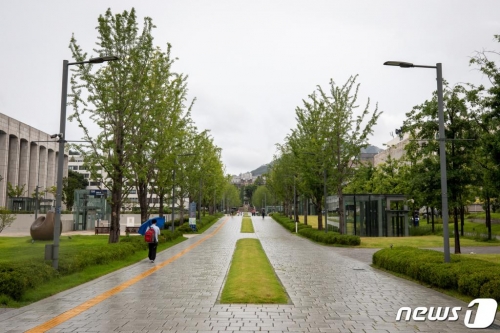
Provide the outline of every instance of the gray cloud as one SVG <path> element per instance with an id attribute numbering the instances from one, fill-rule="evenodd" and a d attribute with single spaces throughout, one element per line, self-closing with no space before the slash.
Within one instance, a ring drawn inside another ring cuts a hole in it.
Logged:
<path id="1" fill-rule="evenodd" d="M 174 68 L 189 75 L 189 97 L 198 99 L 193 110 L 193 118 L 200 129 L 210 129 L 217 145 L 223 148 L 222 157 L 229 173 L 246 172 L 271 161 L 277 143 L 281 143 L 295 125 L 294 109 L 319 85 L 326 86 L 331 77 L 340 85 L 351 75 L 359 74 L 360 91 L 359 102 L 363 106 L 369 97 L 374 108 L 376 102 L 384 112 L 370 141 L 379 147 L 390 138 L 390 132 L 400 126 L 410 108 L 429 98 L 435 89 L 435 74 L 432 70 L 391 68 L 381 65 L 385 60 L 399 60 L 431 65 L 442 61 L 445 79 L 452 84 L 459 82 L 488 83 L 483 76 L 468 65 L 469 58 L 476 50 L 500 48 L 493 40 L 493 35 L 500 33 L 499 1 L 368 1 L 233 1 L 152 1 L 139 3 L 132 1 L 71 2 L 62 0 L 41 2 L 23 0 L 3 3 L 0 19 L 2 58 L 0 65 L 0 112 L 47 132 L 58 130 L 62 59 L 70 59 L 68 45 L 72 32 L 85 50 L 91 50 L 96 42 L 96 18 L 109 7 L 116 13 L 135 6 L 139 17 L 150 16 L 157 27 L 154 32 L 156 45 L 164 46 L 169 41 L 173 46 L 173 55 L 179 58 Z M 68 137 L 79 138 L 81 134 L 75 124 L 69 123 Z"/>

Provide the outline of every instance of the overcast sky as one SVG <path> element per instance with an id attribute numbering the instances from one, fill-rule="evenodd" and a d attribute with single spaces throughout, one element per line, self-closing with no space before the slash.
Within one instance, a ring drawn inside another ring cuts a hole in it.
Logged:
<path id="1" fill-rule="evenodd" d="M 486 78 L 468 64 L 470 57 L 483 49 L 500 51 L 500 44 L 494 41 L 493 34 L 500 34 L 500 1 L 421 0 L 413 1 L 390 0 L 380 1 L 249 0 L 101 1 L 37 1 L 2 1 L 0 13 L 0 112 L 48 133 L 57 133 L 59 128 L 62 68 L 62 60 L 72 58 L 68 46 L 73 32 L 81 47 L 91 54 L 96 41 L 97 17 L 111 7 L 114 14 L 135 7 L 142 28 L 142 17 L 150 16 L 157 28 L 153 32 L 156 44 L 164 49 L 167 42 L 173 44 L 172 55 L 178 58 L 175 69 L 188 75 L 189 97 L 197 99 L 191 116 L 200 130 L 210 129 L 216 145 L 222 148 L 222 157 L 227 173 L 234 174 L 250 171 L 272 160 L 275 148 L 296 125 L 295 109 L 319 85 L 326 88 L 331 77 L 341 85 L 352 75 L 359 74 L 360 91 L 359 104 L 364 105 L 368 98 L 383 111 L 370 142 L 379 147 L 391 139 L 390 133 L 402 124 L 405 112 L 429 98 L 436 88 L 435 69 L 403 69 L 381 65 L 388 60 L 399 60 L 424 65 L 443 63 L 443 76 L 451 84 L 462 82 L 487 83 Z M 82 136 L 76 124 L 67 122 L 67 138 L 77 140 Z"/>

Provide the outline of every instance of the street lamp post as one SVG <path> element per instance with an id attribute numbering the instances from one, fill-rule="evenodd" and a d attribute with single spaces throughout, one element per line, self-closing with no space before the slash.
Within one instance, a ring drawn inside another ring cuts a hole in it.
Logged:
<path id="1" fill-rule="evenodd" d="M 51 251 L 52 265 L 54 269 L 58 269 L 59 249 L 59 243 L 61 216 L 62 188 L 63 177 L 64 159 L 65 132 L 66 118 L 67 93 L 68 79 L 68 67 L 71 65 L 103 63 L 103 62 L 119 60 L 119 58 L 115 56 L 107 56 L 103 57 L 92 58 L 87 61 L 69 63 L 68 60 L 63 60 L 62 92 L 61 100 L 60 129 L 58 134 L 51 136 L 53 138 L 58 138 L 59 148 L 58 156 L 57 183 L 56 203 L 55 210 L 54 239 L 54 243 L 51 247 Z"/>
<path id="2" fill-rule="evenodd" d="M 327 178 L 326 171 L 326 167 L 323 172 L 324 176 L 324 209 L 325 215 L 324 213 L 325 219 L 325 233 L 327 233 L 328 229 L 328 225 L 327 200 L 327 191 L 326 182 Z"/>
<path id="3" fill-rule="evenodd" d="M 263 193 L 265 194 L 264 203 L 264 208 L 266 211 L 267 214 L 267 208 L 266 210 L 267 206 L 267 192 Z"/>
<path id="4" fill-rule="evenodd" d="M 202 206 L 201 208 L 202 196 L 202 180 L 200 177 L 200 185 L 199 202 L 198 219 L 200 222 L 201 224 L 201 212 Z"/>
<path id="5" fill-rule="evenodd" d="M 414 67 L 421 68 L 431 68 L 436 69 L 437 79 L 438 114 L 439 118 L 439 136 L 440 158 L 441 183 L 442 201 L 443 238 L 444 244 L 444 261 L 449 264 L 450 260 L 449 239 L 448 211 L 447 182 L 446 159 L 445 134 L 444 125 L 443 89 L 442 68 L 442 64 L 438 62 L 435 66 L 419 65 L 415 65 L 412 63 L 396 61 L 388 61 L 383 64 L 385 65 L 392 66 L 396 66 L 404 68 L 410 68 Z"/>
<path id="6" fill-rule="evenodd" d="M 296 175 L 294 175 L 294 213 L 295 227 L 296 235 L 298 232 L 298 218 L 297 213 L 296 196 Z"/>
<path id="7" fill-rule="evenodd" d="M 175 179 L 176 171 L 177 157 L 182 156 L 190 156 L 195 155 L 192 153 L 188 153 L 184 154 L 177 154 L 174 160 L 173 176 L 173 180 L 172 199 L 172 205 L 171 220 L 172 218 L 171 225 L 171 230 L 173 233 L 174 229 L 174 214 L 175 194 Z"/>

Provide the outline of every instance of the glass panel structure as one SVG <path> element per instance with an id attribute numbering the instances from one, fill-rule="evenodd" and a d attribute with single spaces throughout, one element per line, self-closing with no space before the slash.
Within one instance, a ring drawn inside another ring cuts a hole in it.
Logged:
<path id="1" fill-rule="evenodd" d="M 108 192 L 105 190 L 75 190 L 74 215 L 74 230 L 93 230 L 101 220 L 110 221 L 111 208 L 107 200 Z"/>
<path id="2" fill-rule="evenodd" d="M 408 211 L 404 205 L 406 199 L 406 195 L 394 194 L 344 194 L 343 198 L 343 202 L 346 225 L 347 234 L 369 237 L 408 236 Z"/>

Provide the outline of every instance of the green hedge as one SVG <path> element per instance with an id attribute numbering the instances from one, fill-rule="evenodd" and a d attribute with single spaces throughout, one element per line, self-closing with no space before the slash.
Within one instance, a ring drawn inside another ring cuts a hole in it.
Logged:
<path id="1" fill-rule="evenodd" d="M 138 251 L 146 250 L 148 246 L 143 237 L 136 236 L 121 237 L 119 243 L 101 245 L 83 248 L 77 255 L 68 256 L 64 256 L 59 259 L 59 270 L 57 271 L 52 268 L 50 260 L 46 262 L 24 261 L 0 265 L 0 299 L 4 295 L 18 301 L 26 291 L 54 278 L 75 273 L 81 271 L 85 268 L 94 265 L 106 264 L 116 260 L 124 259 Z M 159 239 L 159 243 L 164 243 L 175 239 L 182 236 L 182 232 L 176 231 L 173 233 L 170 231 L 162 230 Z"/>
<path id="2" fill-rule="evenodd" d="M 303 236 L 307 238 L 311 239 L 317 242 L 328 244 L 351 245 L 360 245 L 361 241 L 359 236 L 347 235 L 342 235 L 337 232 L 330 231 L 326 233 L 320 230 L 314 229 L 309 225 L 305 225 L 301 223 L 298 223 L 298 233 Z M 285 228 L 292 232 L 295 232 L 295 222 L 287 217 L 281 214 L 274 213 L 272 216 L 273 219 L 279 223 Z"/>
<path id="3" fill-rule="evenodd" d="M 42 262 L 28 261 L 4 264 L 0 265 L 0 296 L 3 294 L 15 300 L 19 300 L 26 290 L 34 287 L 55 277 L 59 276 L 59 273 L 50 266 Z"/>
<path id="4" fill-rule="evenodd" d="M 203 229 L 206 226 L 214 223 L 218 220 L 224 215 L 220 213 L 213 215 L 206 215 L 201 217 L 201 221 L 197 221 L 196 227 L 197 226 L 198 231 Z M 196 231 L 193 231 L 189 225 L 188 221 L 182 225 L 175 230 L 179 231 L 184 234 L 187 233 L 196 233 Z"/>
<path id="5" fill-rule="evenodd" d="M 437 251 L 420 249 L 408 247 L 397 248 L 380 250 L 373 255 L 373 264 L 378 267 L 405 275 L 422 282 L 444 289 L 456 290 L 462 294 L 475 298 L 493 298 L 500 302 L 500 266 L 478 259 L 462 257 L 458 255 L 451 254 L 451 263 L 444 263 L 443 253 Z"/>
<path id="6" fill-rule="evenodd" d="M 327 244 L 352 245 L 353 246 L 360 245 L 361 241 L 359 236 L 349 235 L 342 235 L 336 232 L 326 232 L 315 229 L 310 228 L 308 229 L 299 229 L 299 234 L 315 241 Z"/>
<path id="7" fill-rule="evenodd" d="M 270 215 L 273 219 L 291 232 L 295 232 L 295 222 L 291 219 L 284 215 L 277 213 L 272 213 L 274 214 Z M 298 228 L 299 230 L 304 229 L 308 229 L 313 228 L 309 225 L 305 225 L 301 223 L 298 223 Z"/>

